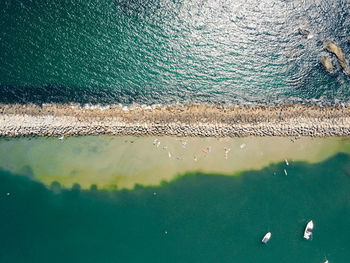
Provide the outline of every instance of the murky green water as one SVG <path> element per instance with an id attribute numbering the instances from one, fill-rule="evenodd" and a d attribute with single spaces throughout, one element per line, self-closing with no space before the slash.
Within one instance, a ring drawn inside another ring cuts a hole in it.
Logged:
<path id="1" fill-rule="evenodd" d="M 23 176 L 18 176 L 2 170 L 0 174 L 0 234 L 1 238 L 0 255 L 0 262 L 188 262 L 308 262 L 324 262 L 326 257 L 332 262 L 346 262 L 350 257 L 349 245 L 350 241 L 350 155 L 339 154 L 321 163 L 311 165 L 300 162 L 289 164 L 288 177 L 279 173 L 285 167 L 285 163 L 270 166 L 258 171 L 245 172 L 239 176 L 230 177 L 211 174 L 189 174 L 174 181 L 158 187 L 145 187 L 139 186 L 132 190 L 106 192 L 97 190 L 93 187 L 89 190 L 80 190 L 76 185 L 72 190 L 62 189 L 56 183 L 49 189 Z M 302 238 L 305 225 L 311 218 L 315 224 L 313 239 L 308 241 Z M 261 244 L 261 239 L 267 231 L 272 231 L 272 238 L 267 245 Z"/>

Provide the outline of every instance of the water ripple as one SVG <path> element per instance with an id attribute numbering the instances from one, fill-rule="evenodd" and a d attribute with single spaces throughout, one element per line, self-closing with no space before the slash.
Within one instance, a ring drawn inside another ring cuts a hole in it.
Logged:
<path id="1" fill-rule="evenodd" d="M 350 2 L 346 0 L 327 1 L 323 0 L 303 1 L 299 0 L 273 1 L 241 0 L 237 1 L 219 0 L 208 1 L 148 0 L 80 1 L 66 0 L 14 1 L 6 0 L 0 2 L 0 102 L 36 102 L 35 98 L 39 100 L 115 103 L 139 103 L 143 104 L 184 102 L 199 103 L 284 104 L 292 102 L 311 102 L 317 100 L 329 104 L 350 101 L 350 80 L 342 71 L 335 58 L 324 50 L 322 40 L 333 39 L 350 58 L 350 46 L 346 39 L 350 36 Z M 322 55 L 328 55 L 337 67 L 335 73 L 329 74 L 323 68 L 320 62 Z M 310 30 L 314 38 L 304 39 L 298 32 L 299 28 Z"/>

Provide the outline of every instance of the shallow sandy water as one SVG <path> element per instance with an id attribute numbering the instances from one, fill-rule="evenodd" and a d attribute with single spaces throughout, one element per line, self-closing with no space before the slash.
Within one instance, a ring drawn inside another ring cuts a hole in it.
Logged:
<path id="1" fill-rule="evenodd" d="M 350 137 L 313 138 L 305 137 L 296 138 L 272 137 L 220 138 L 187 138 L 165 137 L 142 137 L 88 136 L 86 137 L 70 137 L 61 141 L 56 138 L 32 138 L 0 139 L 0 167 L 11 172 L 33 177 L 37 180 L 48 185 L 55 181 L 67 187 L 71 187 L 74 183 L 78 183 L 83 188 L 90 188 L 94 183 L 100 188 L 132 188 L 135 184 L 150 185 L 157 185 L 164 181 L 172 180 L 177 176 L 185 173 L 198 171 L 231 175 L 246 170 L 259 169 L 272 163 L 284 162 L 286 173 L 282 168 L 279 175 L 288 174 L 288 164 L 292 165 L 296 161 L 319 162 L 339 152 L 350 153 Z"/>

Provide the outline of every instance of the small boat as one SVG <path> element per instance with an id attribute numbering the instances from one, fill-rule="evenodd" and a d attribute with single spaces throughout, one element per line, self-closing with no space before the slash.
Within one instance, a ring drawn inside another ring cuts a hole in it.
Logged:
<path id="1" fill-rule="evenodd" d="M 269 232 L 263 237 L 262 242 L 263 243 L 265 244 L 270 240 L 271 236 L 271 232 Z"/>
<path id="2" fill-rule="evenodd" d="M 299 33 L 305 37 L 305 38 L 309 39 L 313 38 L 313 36 L 309 30 L 299 28 Z"/>
<path id="3" fill-rule="evenodd" d="M 309 221 L 305 229 L 304 234 L 304 238 L 308 240 L 309 240 L 312 234 L 312 231 L 314 227 L 313 221 L 311 221 L 313 220 Z"/>

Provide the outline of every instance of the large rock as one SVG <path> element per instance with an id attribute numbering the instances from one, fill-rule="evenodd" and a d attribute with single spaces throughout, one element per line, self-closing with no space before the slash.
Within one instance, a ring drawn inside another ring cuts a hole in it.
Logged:
<path id="1" fill-rule="evenodd" d="M 322 64 L 325 68 L 327 71 L 332 72 L 334 69 L 334 67 L 331 61 L 328 57 L 324 56 L 322 56 Z"/>
<path id="2" fill-rule="evenodd" d="M 345 62 L 345 58 L 344 54 L 341 49 L 340 47 L 339 47 L 334 43 L 330 41 L 330 42 L 327 43 L 325 49 L 326 47 L 326 50 L 336 55 L 339 61 L 341 61 Z"/>
<path id="3" fill-rule="evenodd" d="M 338 61 L 340 65 L 344 70 L 344 72 L 348 75 L 350 75 L 350 68 L 349 70 L 347 59 L 346 61 L 345 56 L 340 47 L 339 47 L 334 43 L 331 41 L 327 43 L 325 47 L 327 51 L 328 51 L 336 55 L 338 59 Z"/>

